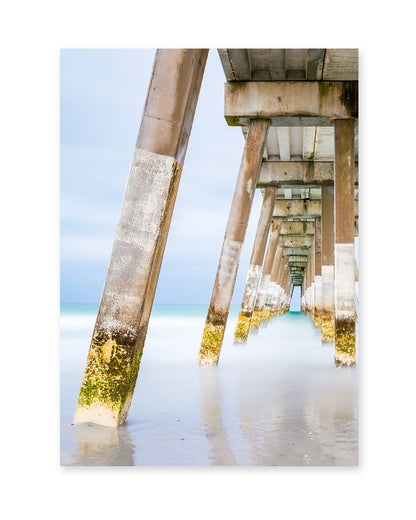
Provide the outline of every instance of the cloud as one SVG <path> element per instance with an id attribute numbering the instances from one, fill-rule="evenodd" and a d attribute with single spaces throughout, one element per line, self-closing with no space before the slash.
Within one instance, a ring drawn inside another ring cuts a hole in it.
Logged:
<path id="1" fill-rule="evenodd" d="M 103 261 L 108 262 L 110 257 L 112 247 L 113 239 L 112 237 L 103 237 L 91 235 L 83 235 L 77 234 L 75 235 L 61 234 L 61 262 L 65 263 L 73 261 Z"/>

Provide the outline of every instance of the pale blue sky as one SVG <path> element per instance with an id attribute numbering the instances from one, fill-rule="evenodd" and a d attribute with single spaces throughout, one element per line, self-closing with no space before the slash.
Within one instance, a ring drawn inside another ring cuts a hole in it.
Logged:
<path id="1" fill-rule="evenodd" d="M 61 50 L 61 302 L 99 302 L 104 282 L 113 239 L 150 79 L 155 50 Z M 223 115 L 224 75 L 216 49 L 210 50 L 183 171 L 155 299 L 155 303 L 209 303 L 244 143 L 240 128 L 227 126 Z M 233 302 L 240 304 L 262 199 L 257 189 L 241 260 Z"/>

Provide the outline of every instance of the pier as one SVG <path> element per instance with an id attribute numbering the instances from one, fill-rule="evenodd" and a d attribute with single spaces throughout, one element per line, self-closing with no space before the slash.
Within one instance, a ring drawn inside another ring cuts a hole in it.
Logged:
<path id="1" fill-rule="evenodd" d="M 205 325 L 201 331 L 201 344 L 196 346 L 195 358 L 200 365 L 218 365 L 249 218 L 255 218 L 258 223 L 254 244 L 245 244 L 252 252 L 234 338 L 235 343 L 245 343 L 263 324 L 288 311 L 295 286 L 301 290 L 301 309 L 321 331 L 322 343 L 334 343 L 334 363 L 339 367 L 356 364 L 356 312 L 355 299 L 358 295 L 358 271 L 354 251 L 354 238 L 358 236 L 358 51 L 354 49 L 218 49 L 225 76 L 224 124 L 240 127 L 245 139 L 233 198 L 230 202 L 228 223 L 224 222 L 225 233 Z M 126 421 L 137 378 L 165 246 L 208 53 L 205 49 L 157 50 L 147 99 L 128 180 L 78 402 L 74 423 L 91 422 L 114 427 Z M 260 215 L 250 215 L 255 189 L 261 190 L 263 201 Z"/>

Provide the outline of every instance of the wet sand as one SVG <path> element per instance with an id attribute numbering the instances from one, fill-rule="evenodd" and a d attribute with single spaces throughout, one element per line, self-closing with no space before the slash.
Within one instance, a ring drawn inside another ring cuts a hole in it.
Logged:
<path id="1" fill-rule="evenodd" d="M 162 306 L 153 312 L 136 390 L 127 424 L 117 429 L 88 424 L 71 425 L 95 316 L 93 312 L 81 315 L 63 313 L 61 343 L 61 465 L 130 466 L 349 466 L 358 464 L 358 368 L 337 368 L 334 364 L 334 345 L 321 345 L 319 330 L 303 314 L 291 312 L 272 320 L 256 334 L 250 334 L 247 345 L 232 344 L 238 309 L 234 309 L 230 316 L 219 365 L 215 367 L 198 367 L 196 361 L 206 310 L 204 306 Z"/>

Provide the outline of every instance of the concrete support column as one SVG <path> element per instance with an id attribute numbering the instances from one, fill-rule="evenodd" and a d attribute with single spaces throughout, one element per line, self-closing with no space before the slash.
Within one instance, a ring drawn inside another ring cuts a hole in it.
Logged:
<path id="1" fill-rule="evenodd" d="M 265 119 L 254 119 L 250 121 L 239 173 L 231 207 L 210 304 L 207 316 L 197 363 L 202 364 L 214 365 L 218 362 L 236 278 L 240 256 L 261 164 L 265 141 L 270 121 Z"/>
<path id="2" fill-rule="evenodd" d="M 286 261 L 284 258 L 283 272 L 282 275 L 283 276 L 282 283 L 282 290 L 280 298 L 279 307 L 279 314 L 284 314 L 285 312 L 286 305 L 287 299 L 287 291 L 288 275 L 288 271 Z"/>
<path id="3" fill-rule="evenodd" d="M 354 261 L 354 120 L 335 120 L 335 244 L 335 361 L 337 365 L 355 365 L 355 284 Z"/>
<path id="4" fill-rule="evenodd" d="M 292 291 L 291 279 L 289 267 L 287 264 L 287 273 L 286 292 L 285 305 L 284 312 L 288 311 L 290 307 L 290 302 Z"/>
<path id="5" fill-rule="evenodd" d="M 287 312 L 288 308 L 289 301 L 290 295 L 289 297 L 290 288 L 289 290 L 290 280 L 290 272 L 288 264 L 286 260 L 285 269 L 285 283 L 284 298 L 284 302 L 283 313 Z"/>
<path id="6" fill-rule="evenodd" d="M 321 266 L 322 268 L 321 259 L 321 218 L 315 218 L 315 240 L 314 245 L 315 253 L 314 257 L 315 269 L 314 299 L 314 324 L 317 328 L 321 326 L 322 318 L 322 275 Z"/>
<path id="7" fill-rule="evenodd" d="M 315 238 L 313 238 L 312 243 L 310 248 L 311 254 L 311 259 L 310 274 L 311 278 L 310 295 L 310 317 L 312 321 L 314 321 L 315 309 Z"/>
<path id="8" fill-rule="evenodd" d="M 308 295 L 309 275 L 309 255 L 308 258 L 307 262 L 305 266 L 305 271 L 303 285 L 303 311 L 307 316 L 308 314 Z"/>
<path id="9" fill-rule="evenodd" d="M 307 281 L 308 285 L 306 299 L 307 303 L 306 308 L 307 306 L 307 314 L 313 321 L 314 311 L 314 248 L 312 244 L 309 250 L 307 269 Z"/>
<path id="10" fill-rule="evenodd" d="M 255 302 L 264 256 L 272 218 L 277 189 L 276 187 L 268 187 L 263 198 L 263 203 L 258 224 L 245 286 L 242 302 L 236 327 L 234 337 L 234 342 L 239 343 L 246 342 L 249 331 L 251 318 Z"/>
<path id="11" fill-rule="evenodd" d="M 266 308 L 268 308 L 271 316 L 275 316 L 277 312 L 277 305 L 281 290 L 279 283 L 279 271 L 283 262 L 283 248 L 281 244 L 281 240 L 279 240 L 276 251 L 275 257 L 272 268 L 269 287 L 269 293 L 266 299 Z"/>
<path id="12" fill-rule="evenodd" d="M 305 289 L 305 279 L 306 275 L 304 273 L 304 275 L 301 288 L 301 312 L 304 313 L 305 311 L 305 302 L 304 304 L 305 296 L 304 297 Z"/>
<path id="13" fill-rule="evenodd" d="M 150 314 L 171 218 L 208 52 L 200 49 L 170 49 L 157 51 L 146 103 L 125 193 L 106 278 L 73 423 L 92 422 L 114 427 L 124 422 L 127 418 L 140 364 Z"/>
<path id="14" fill-rule="evenodd" d="M 334 284 L 334 186 L 322 186 L 322 219 L 321 223 L 322 245 L 322 309 L 321 332 L 321 339 L 323 343 L 333 342 L 335 338 L 335 329 Z"/>
<path id="15" fill-rule="evenodd" d="M 276 297 L 272 305 L 272 315 L 281 314 L 281 308 L 283 299 L 284 289 L 284 285 L 285 265 L 286 259 L 284 255 L 283 249 L 282 247 L 282 252 L 280 258 L 277 274 L 277 278 L 276 280 L 277 284 L 277 288 Z"/>
<path id="16" fill-rule="evenodd" d="M 359 273 L 357 265 L 355 258 L 354 257 L 355 275 L 355 295 L 357 299 L 357 302 L 359 302 Z"/>
<path id="17" fill-rule="evenodd" d="M 277 291 L 277 282 L 276 284 L 277 277 L 277 273 L 281 255 L 282 254 L 281 237 L 279 235 L 279 240 L 277 246 L 275 255 L 271 271 L 268 289 L 265 303 L 263 313 L 265 320 L 269 319 L 272 315 L 272 303 Z"/>
<path id="18" fill-rule="evenodd" d="M 250 329 L 258 329 L 262 318 L 262 314 L 266 299 L 273 263 L 276 253 L 282 221 L 282 218 L 276 217 L 273 221 L 270 230 L 270 235 L 268 243 L 267 250 L 256 299 L 252 316 L 250 323 Z"/>
<path id="19" fill-rule="evenodd" d="M 287 264 L 285 267 L 284 277 L 283 294 L 283 295 L 281 307 L 281 314 L 283 314 L 287 311 L 288 291 L 288 286 L 289 274 Z"/>

